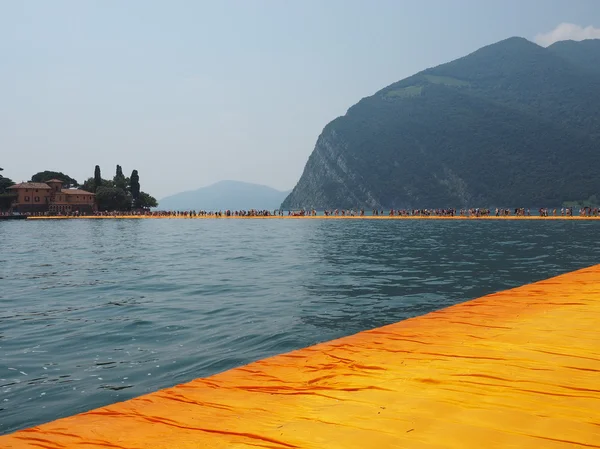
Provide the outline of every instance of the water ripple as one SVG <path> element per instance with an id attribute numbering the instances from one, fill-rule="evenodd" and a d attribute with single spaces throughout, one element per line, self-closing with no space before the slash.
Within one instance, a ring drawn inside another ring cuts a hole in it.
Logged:
<path id="1" fill-rule="evenodd" d="M 53 221 L 49 222 L 0 222 L 0 434 L 205 376 L 264 357 L 387 324 L 496 291 L 527 283 L 600 262 L 597 244 L 599 222 L 539 221 L 492 221 L 194 220 Z"/>

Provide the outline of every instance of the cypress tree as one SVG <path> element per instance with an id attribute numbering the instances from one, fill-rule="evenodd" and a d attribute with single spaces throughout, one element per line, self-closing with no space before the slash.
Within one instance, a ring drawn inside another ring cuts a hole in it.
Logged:
<path id="1" fill-rule="evenodd" d="M 133 202 L 134 207 L 137 207 L 140 194 L 140 187 L 138 171 L 137 170 L 133 170 L 130 178 L 131 194 L 132 194 Z"/>
<path id="2" fill-rule="evenodd" d="M 113 179 L 115 187 L 119 188 L 125 191 L 127 186 L 126 185 L 126 178 L 124 177 L 122 169 L 120 165 L 116 165 L 116 173 L 114 179 Z"/>
<path id="3" fill-rule="evenodd" d="M 102 186 L 102 182 L 101 173 L 99 165 L 96 165 L 95 167 L 94 178 L 95 189 Z"/>

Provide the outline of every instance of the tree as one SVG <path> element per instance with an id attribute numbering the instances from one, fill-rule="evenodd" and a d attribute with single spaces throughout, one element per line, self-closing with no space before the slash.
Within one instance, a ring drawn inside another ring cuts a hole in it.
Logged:
<path id="1" fill-rule="evenodd" d="M 131 209 L 131 197 L 122 189 L 114 187 L 109 187 L 99 186 L 96 191 L 96 200 L 99 211 L 126 211 Z"/>
<path id="2" fill-rule="evenodd" d="M 14 183 L 10 178 L 4 177 L 0 174 L 0 193 L 8 193 L 6 192 L 8 188 L 14 185 Z M 0 171 L 3 171 L 3 168 L 0 167 Z"/>
<path id="3" fill-rule="evenodd" d="M 2 177 L 0 175 L 0 193 L 4 193 L 8 188 L 14 185 L 14 183 L 10 178 Z"/>
<path id="4" fill-rule="evenodd" d="M 158 205 L 157 200 L 146 192 L 140 192 L 139 198 L 137 203 L 137 207 L 142 208 L 146 208 L 157 207 Z"/>
<path id="5" fill-rule="evenodd" d="M 15 194 L 14 194 L 7 189 L 15 184 L 10 178 L 4 177 L 0 174 L 0 210 L 9 209 L 14 198 L 15 198 Z M 4 171 L 1 167 L 0 171 Z"/>
<path id="6" fill-rule="evenodd" d="M 94 178 L 88 178 L 83 184 L 83 190 L 95 191 L 98 209 L 102 211 L 129 211 L 132 207 L 139 208 L 146 208 L 157 207 L 157 200 L 149 194 L 140 191 L 139 175 L 137 170 L 133 170 L 130 179 L 124 176 L 121 165 L 117 165 L 115 175 L 113 180 L 106 180 L 101 178 L 100 167 L 96 165 Z"/>
<path id="7" fill-rule="evenodd" d="M 95 192 L 96 188 L 96 182 L 95 178 L 91 177 L 90 177 L 81 184 L 81 188 L 86 191 L 91 192 Z M 103 179 L 102 178 L 101 183 L 98 187 L 114 187 L 114 184 L 112 180 L 107 180 Z"/>
<path id="8" fill-rule="evenodd" d="M 97 165 L 95 166 L 94 177 L 94 187 L 95 185 L 94 191 L 100 187 L 101 187 L 103 183 L 102 184 L 101 171 L 99 165 Z"/>
<path id="9" fill-rule="evenodd" d="M 57 179 L 63 181 L 63 188 L 79 187 L 79 184 L 76 180 L 61 172 L 47 171 L 35 173 L 31 178 L 31 182 L 43 183 L 52 179 Z"/>
<path id="10" fill-rule="evenodd" d="M 127 188 L 127 180 L 123 174 L 122 169 L 120 165 L 116 165 L 116 174 L 114 178 L 113 177 L 114 186 L 121 189 L 125 191 Z"/>
<path id="11" fill-rule="evenodd" d="M 15 200 L 16 196 L 15 194 L 5 193 L 0 193 L 0 210 L 6 210 L 11 208 L 11 203 L 12 205 L 13 200 Z"/>
<path id="12" fill-rule="evenodd" d="M 137 170 L 133 170 L 130 179 L 130 184 L 131 194 L 133 199 L 133 203 L 134 207 L 138 207 L 138 202 L 140 195 L 140 187 L 138 171 Z"/>
<path id="13" fill-rule="evenodd" d="M 91 177 L 84 181 L 84 182 L 81 186 L 82 189 L 89 192 L 93 192 L 96 190 L 95 187 L 95 179 L 92 177 Z"/>

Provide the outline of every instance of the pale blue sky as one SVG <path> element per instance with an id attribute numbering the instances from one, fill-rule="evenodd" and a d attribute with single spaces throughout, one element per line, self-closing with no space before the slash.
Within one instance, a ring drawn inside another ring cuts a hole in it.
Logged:
<path id="1" fill-rule="evenodd" d="M 81 182 L 93 174 L 94 165 L 101 165 L 104 177 L 112 177 L 117 163 L 129 174 L 133 168 L 139 169 L 142 188 L 158 198 L 175 192 L 197 188 L 227 178 L 291 189 L 296 183 L 323 127 L 359 100 L 385 86 L 425 68 L 455 59 L 480 47 L 511 36 L 521 36 L 534 41 L 537 34 L 550 32 L 562 23 L 600 28 L 600 3 L 596 0 L 508 0 L 493 2 L 478 0 L 427 1 L 375 0 L 237 1 L 63 0 L 0 0 L 0 162 L 5 174 L 18 182 L 43 169 L 63 171 Z M 588 28 L 586 36 L 595 35 L 596 29 Z"/>

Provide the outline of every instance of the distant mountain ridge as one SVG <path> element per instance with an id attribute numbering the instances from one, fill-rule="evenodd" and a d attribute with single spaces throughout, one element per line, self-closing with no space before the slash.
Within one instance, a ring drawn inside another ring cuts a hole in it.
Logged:
<path id="1" fill-rule="evenodd" d="M 280 191 L 267 186 L 245 182 L 225 180 L 216 183 L 209 186 L 168 196 L 159 201 L 158 209 L 165 210 L 203 210 L 207 211 L 230 210 L 248 210 L 252 209 L 263 210 L 271 210 L 278 209 L 281 203 L 290 191 Z"/>
<path id="2" fill-rule="evenodd" d="M 545 49 L 523 38 L 510 38 L 478 50 L 460 59 L 428 69 L 393 84 L 360 101 L 324 128 L 297 184 L 281 206 L 286 209 L 354 207 L 377 208 L 418 208 L 431 207 L 560 205 L 566 201 L 599 200 L 600 188 L 596 174 L 600 161 L 600 70 L 596 63 L 600 58 L 600 40 L 557 43 Z"/>
<path id="3" fill-rule="evenodd" d="M 578 66 L 587 70 L 595 72 L 600 72 L 600 39 L 588 39 L 590 40 L 578 41 L 569 40 L 563 41 L 559 41 L 549 46 L 548 49 L 549 50 Z"/>

